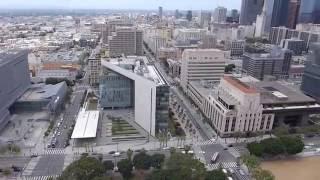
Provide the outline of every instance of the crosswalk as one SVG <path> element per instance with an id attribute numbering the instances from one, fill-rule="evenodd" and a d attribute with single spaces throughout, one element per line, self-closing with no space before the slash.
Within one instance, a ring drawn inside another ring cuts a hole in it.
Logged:
<path id="1" fill-rule="evenodd" d="M 230 147 L 228 150 L 233 156 L 237 158 L 240 157 L 241 157 L 241 155 L 238 149 L 234 147 Z"/>
<path id="2" fill-rule="evenodd" d="M 31 154 L 33 155 L 39 156 L 48 155 L 64 155 L 65 153 L 65 149 L 53 148 L 49 148 L 45 150 L 43 151 L 45 152 L 36 153 Z"/>
<path id="3" fill-rule="evenodd" d="M 50 155 L 61 154 L 61 155 L 65 153 L 65 149 L 47 149 L 44 153 L 44 155 Z"/>
<path id="4" fill-rule="evenodd" d="M 55 175 L 53 176 L 25 176 L 21 179 L 24 180 L 56 180 L 59 176 L 60 175 Z"/>
<path id="5" fill-rule="evenodd" d="M 200 146 L 204 146 L 214 144 L 216 144 L 216 141 L 212 140 L 205 140 L 207 141 L 197 142 L 196 141 L 195 145 Z"/>
<path id="6" fill-rule="evenodd" d="M 237 163 L 235 162 L 221 162 L 223 163 L 208 164 L 206 166 L 208 170 L 212 170 L 219 169 L 221 167 L 226 169 L 229 168 L 234 168 L 238 167 Z"/>

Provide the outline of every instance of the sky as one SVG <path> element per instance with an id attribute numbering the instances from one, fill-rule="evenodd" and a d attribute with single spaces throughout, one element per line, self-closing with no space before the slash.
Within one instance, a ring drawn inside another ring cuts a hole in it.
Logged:
<path id="1" fill-rule="evenodd" d="M 240 9 L 241 4 L 241 0 L 0 0 L 0 9 L 26 9 L 30 8 L 57 9 L 57 8 L 62 9 L 156 9 L 161 5 L 164 9 L 172 10 L 176 9 L 187 10 L 211 10 L 218 6 L 223 6 L 229 9 Z"/>

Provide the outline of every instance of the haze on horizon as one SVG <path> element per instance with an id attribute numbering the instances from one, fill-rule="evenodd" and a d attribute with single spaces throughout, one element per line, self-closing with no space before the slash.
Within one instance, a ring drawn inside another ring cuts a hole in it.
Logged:
<path id="1" fill-rule="evenodd" d="M 30 9 L 34 8 L 41 9 L 156 9 L 161 6 L 166 10 L 173 10 L 177 9 L 184 10 L 212 10 L 218 6 L 222 6 L 231 9 L 240 9 L 241 5 L 241 0 L 197 0 L 199 1 L 191 0 L 0 0 L 0 9 Z"/>

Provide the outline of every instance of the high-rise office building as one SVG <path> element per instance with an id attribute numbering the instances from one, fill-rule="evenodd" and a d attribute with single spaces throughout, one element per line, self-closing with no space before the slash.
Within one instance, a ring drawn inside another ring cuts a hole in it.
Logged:
<path id="1" fill-rule="evenodd" d="M 209 27 L 209 25 L 211 21 L 211 13 L 207 11 L 200 11 L 199 22 L 200 27 L 204 28 L 205 27 Z"/>
<path id="2" fill-rule="evenodd" d="M 227 16 L 227 8 L 221 7 L 217 7 L 214 11 L 213 17 L 213 21 L 217 23 L 221 23 L 226 22 Z"/>
<path id="3" fill-rule="evenodd" d="M 178 19 L 180 18 L 180 13 L 178 9 L 176 9 L 175 12 L 175 18 Z"/>
<path id="4" fill-rule="evenodd" d="M 249 75 L 261 80 L 264 80 L 265 75 L 266 76 L 273 76 L 276 78 L 284 78 L 288 77 L 290 66 L 291 65 L 292 53 L 290 50 L 286 50 L 276 47 L 272 49 L 270 53 L 261 54 L 249 53 L 245 53 L 243 56 L 243 68 L 247 73 Z"/>
<path id="5" fill-rule="evenodd" d="M 200 80 L 219 82 L 224 73 L 226 56 L 226 52 L 216 49 L 185 49 L 182 55 L 181 76 L 181 85 L 186 93 L 188 90 L 188 85 L 190 81 L 202 81 Z"/>
<path id="6" fill-rule="evenodd" d="M 192 10 L 188 10 L 186 15 L 186 19 L 189 21 L 192 21 Z"/>
<path id="7" fill-rule="evenodd" d="M 0 130 L 5 127 L 8 122 L 10 118 L 10 114 L 9 109 L 12 104 L 28 89 L 31 84 L 28 63 L 28 51 L 24 50 L 20 51 L 13 50 L 0 54 L 0 99 Z"/>
<path id="8" fill-rule="evenodd" d="M 231 20 L 230 18 L 231 22 L 235 22 L 238 23 L 239 21 L 239 13 L 237 9 L 232 9 L 231 12 L 230 16 Z"/>
<path id="9" fill-rule="evenodd" d="M 299 17 L 298 22 L 301 23 L 308 23 L 319 24 L 320 22 L 320 1 L 318 0 L 301 0 L 301 3 Z"/>
<path id="10" fill-rule="evenodd" d="M 261 14 L 263 8 L 264 2 L 264 0 L 242 0 L 241 10 L 240 15 L 240 24 L 243 25 L 252 25 L 256 20 L 258 14 Z"/>
<path id="11" fill-rule="evenodd" d="M 123 55 L 136 55 L 138 56 L 143 55 L 143 33 L 142 31 L 132 27 L 117 27 L 115 33 L 114 31 L 113 35 L 108 38 L 109 42 L 109 53 L 110 57 L 114 57 Z"/>
<path id="12" fill-rule="evenodd" d="M 290 0 L 289 5 L 288 18 L 287 23 L 287 27 L 290 28 L 294 29 L 296 26 L 298 20 L 300 8 L 301 0 Z"/>
<path id="13" fill-rule="evenodd" d="M 310 45 L 310 54 L 307 59 L 306 65 L 303 76 L 302 81 L 301 90 L 306 94 L 320 101 L 320 43 L 314 43 Z"/>
<path id="14" fill-rule="evenodd" d="M 158 11 L 158 15 L 160 19 L 162 19 L 163 13 L 163 8 L 160 6 L 159 5 Z"/>

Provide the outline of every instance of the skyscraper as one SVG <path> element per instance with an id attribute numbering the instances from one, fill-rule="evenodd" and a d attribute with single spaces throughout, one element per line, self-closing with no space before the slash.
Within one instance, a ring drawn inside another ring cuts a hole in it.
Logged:
<path id="1" fill-rule="evenodd" d="M 189 21 L 193 20 L 192 19 L 192 11 L 190 10 L 188 10 L 186 15 L 186 19 Z"/>
<path id="2" fill-rule="evenodd" d="M 299 23 L 308 23 L 319 24 L 320 22 L 320 1 L 318 0 L 301 0 L 301 3 L 299 17 Z"/>
<path id="3" fill-rule="evenodd" d="M 302 81 L 301 90 L 306 94 L 320 101 L 320 43 L 315 43 L 310 45 L 310 54 L 307 59 L 308 59 L 303 76 Z"/>
<path id="4" fill-rule="evenodd" d="M 158 15 L 160 19 L 162 19 L 163 13 L 163 8 L 160 6 L 159 5 L 158 11 Z"/>
<path id="5" fill-rule="evenodd" d="M 138 55 L 143 55 L 143 33 L 142 31 L 132 27 L 117 27 L 115 33 L 111 36 L 109 36 L 109 53 L 111 57 L 121 56 L 123 54 L 127 56 L 128 55 L 135 55 L 140 56 Z"/>
<path id="6" fill-rule="evenodd" d="M 221 23 L 226 22 L 227 16 L 227 9 L 223 7 L 217 7 L 214 12 L 213 18 L 214 22 Z"/>
<path id="7" fill-rule="evenodd" d="M 180 13 L 178 9 L 176 9 L 175 12 L 175 18 L 178 19 L 180 18 Z"/>
<path id="8" fill-rule="evenodd" d="M 298 19 L 300 8 L 301 0 L 290 0 L 289 5 L 288 17 L 287 26 L 289 28 L 295 29 L 296 27 L 296 26 Z"/>
<path id="9" fill-rule="evenodd" d="M 256 20 L 257 15 L 260 14 L 261 14 L 263 8 L 264 2 L 264 0 L 242 0 L 241 10 L 240 15 L 240 24 L 243 25 L 252 25 Z"/>
<path id="10" fill-rule="evenodd" d="M 289 4 L 290 0 L 266 0 L 269 1 L 273 1 L 272 18 L 271 23 L 271 27 L 269 28 L 274 27 L 285 26 L 287 25 L 289 9 Z"/>
<path id="11" fill-rule="evenodd" d="M 207 11 L 200 11 L 199 24 L 202 28 L 207 27 L 208 27 L 210 22 L 211 22 L 211 13 Z"/>

